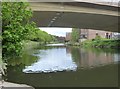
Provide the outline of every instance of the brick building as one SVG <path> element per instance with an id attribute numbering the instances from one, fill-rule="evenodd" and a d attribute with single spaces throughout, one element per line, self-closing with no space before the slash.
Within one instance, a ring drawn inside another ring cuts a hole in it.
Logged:
<path id="1" fill-rule="evenodd" d="M 103 38 L 111 38 L 112 36 L 111 37 L 112 32 L 106 31 L 97 30 L 87 29 L 80 29 L 81 33 L 80 35 L 81 37 L 80 36 L 81 40 L 83 38 L 90 39 L 94 39 L 96 37 L 96 33 L 97 34 Z"/>
<path id="2" fill-rule="evenodd" d="M 88 40 L 93 39 L 97 36 L 95 35 L 97 34 L 103 38 L 112 38 L 113 34 L 112 36 L 113 33 L 108 31 L 94 30 L 92 29 L 79 29 L 80 31 L 80 39 L 90 39 Z M 71 39 L 71 33 L 69 32 L 70 33 L 66 33 L 66 38 L 65 39 L 66 41 L 70 41 Z"/>
<path id="3" fill-rule="evenodd" d="M 65 41 L 66 39 L 66 41 L 70 41 L 71 39 L 71 32 L 67 32 L 66 35 Z"/>
<path id="4" fill-rule="evenodd" d="M 63 42 L 61 43 L 65 42 L 65 37 L 60 36 L 62 37 L 56 36 L 55 37 L 58 42 Z"/>

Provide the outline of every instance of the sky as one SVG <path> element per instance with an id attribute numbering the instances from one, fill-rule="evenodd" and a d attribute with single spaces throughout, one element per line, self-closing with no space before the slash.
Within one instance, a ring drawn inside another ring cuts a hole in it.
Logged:
<path id="1" fill-rule="evenodd" d="M 41 29 L 43 31 L 47 32 L 47 33 L 52 35 L 61 36 L 65 37 L 66 36 L 66 32 L 71 32 L 72 30 L 72 28 L 62 28 L 50 27 L 45 28 L 43 27 L 38 28 Z"/>

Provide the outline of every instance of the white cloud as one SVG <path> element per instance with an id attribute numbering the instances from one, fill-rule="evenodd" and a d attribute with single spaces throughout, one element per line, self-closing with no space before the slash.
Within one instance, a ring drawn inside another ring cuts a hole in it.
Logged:
<path id="1" fill-rule="evenodd" d="M 43 30 L 41 31 L 46 31 L 48 33 L 52 35 L 60 36 L 64 36 L 65 37 L 66 36 L 66 32 L 71 32 L 72 30 L 72 28 L 62 28 L 50 27 L 44 28 L 46 27 L 40 27 L 39 29 Z"/>

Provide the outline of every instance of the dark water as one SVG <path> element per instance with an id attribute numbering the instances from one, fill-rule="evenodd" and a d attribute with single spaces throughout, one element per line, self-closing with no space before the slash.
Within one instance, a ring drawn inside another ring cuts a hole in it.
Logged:
<path id="1" fill-rule="evenodd" d="M 77 47 L 70 47 L 68 46 L 66 47 L 62 45 L 57 45 L 51 46 L 49 45 L 45 47 L 38 47 L 33 49 L 27 50 L 23 53 L 23 57 L 21 58 L 11 58 L 8 62 L 7 76 L 6 77 L 7 81 L 18 83 L 22 83 L 30 85 L 34 87 L 114 87 L 118 86 L 118 63 L 120 54 L 119 50 L 111 49 L 97 49 L 89 48 L 89 49 Z"/>

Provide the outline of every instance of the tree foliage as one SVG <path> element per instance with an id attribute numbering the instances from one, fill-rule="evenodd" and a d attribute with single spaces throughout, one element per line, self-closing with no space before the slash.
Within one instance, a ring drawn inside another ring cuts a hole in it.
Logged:
<path id="1" fill-rule="evenodd" d="M 32 12 L 28 7 L 28 3 L 22 2 L 3 2 L 2 5 L 2 38 L 3 38 L 2 42 L 3 52 L 2 51 L 3 55 L 4 56 L 9 54 L 13 55 L 16 54 L 14 55 L 19 55 L 21 51 L 22 47 L 22 41 L 27 38 L 28 34 L 29 36 L 29 32 L 32 28 L 32 30 L 36 30 L 33 28 L 35 28 L 35 24 L 34 23 L 30 23 L 29 19 L 32 17 Z"/>
<path id="2" fill-rule="evenodd" d="M 72 31 L 72 35 L 71 33 L 72 39 L 73 42 L 78 42 L 80 36 L 79 32 L 80 33 L 79 29 L 73 28 Z"/>
<path id="3" fill-rule="evenodd" d="M 23 43 L 24 41 L 22 40 L 31 40 L 35 41 L 44 42 L 44 43 L 52 41 L 54 37 L 45 32 L 40 30 L 40 28 L 39 30 L 34 22 L 30 22 L 30 18 L 32 17 L 32 12 L 30 8 L 28 8 L 28 3 L 24 2 L 3 2 L 2 5 L 2 38 L 3 56 L 11 55 L 16 56 L 14 55 L 19 56 L 22 51 L 23 45 L 22 41 Z"/>
<path id="4" fill-rule="evenodd" d="M 46 32 L 41 30 L 37 28 L 35 29 L 37 30 L 33 35 L 32 33 L 28 39 L 31 40 L 40 42 L 44 42 L 44 43 L 53 41 L 54 39 L 54 37 Z"/>
<path id="5" fill-rule="evenodd" d="M 98 41 L 102 40 L 102 37 L 100 35 L 96 35 L 95 40 Z"/>

